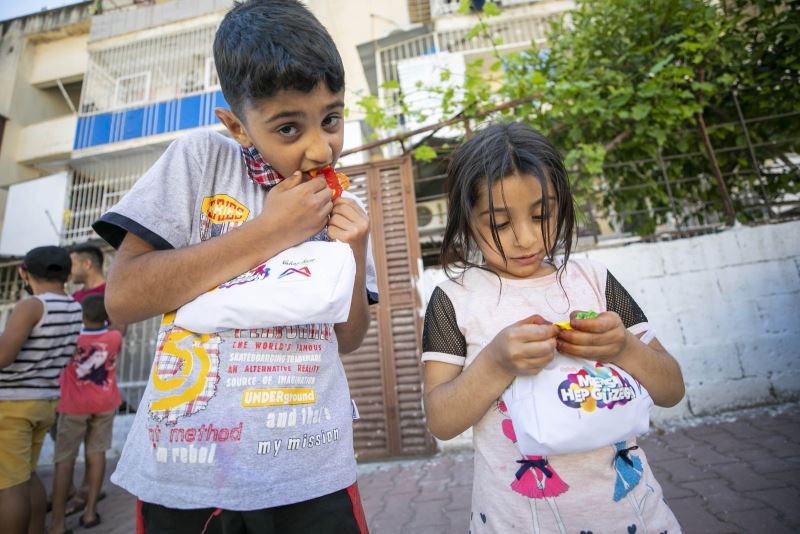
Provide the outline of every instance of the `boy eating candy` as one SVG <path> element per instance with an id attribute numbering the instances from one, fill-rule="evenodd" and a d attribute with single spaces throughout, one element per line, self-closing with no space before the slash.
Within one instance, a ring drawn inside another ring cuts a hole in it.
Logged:
<path id="1" fill-rule="evenodd" d="M 368 219 L 360 202 L 348 192 L 335 199 L 323 178 L 310 176 L 335 164 L 343 145 L 344 72 L 339 53 L 324 27 L 296 0 L 252 0 L 235 5 L 221 23 L 214 44 L 214 56 L 224 96 L 232 109 L 215 111 L 234 140 L 209 131 L 192 132 L 176 140 L 131 191 L 94 225 L 96 231 L 119 251 L 109 272 L 106 305 L 112 320 L 126 324 L 164 313 L 149 383 L 112 481 L 139 497 L 145 532 L 277 532 L 354 533 L 367 532 L 357 488 L 352 435 L 352 406 L 339 354 L 353 351 L 361 344 L 369 324 L 368 304 L 378 300 L 369 242 Z M 349 318 L 341 324 L 313 324 L 196 334 L 174 326 L 171 312 L 209 289 L 243 274 L 273 256 L 320 233 L 326 226 L 328 238 L 349 244 L 357 264 Z"/>

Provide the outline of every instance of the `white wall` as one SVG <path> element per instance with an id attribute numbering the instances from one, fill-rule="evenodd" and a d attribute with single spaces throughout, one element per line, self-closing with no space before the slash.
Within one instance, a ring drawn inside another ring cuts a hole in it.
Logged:
<path id="1" fill-rule="evenodd" d="M 355 121 L 362 118 L 361 112 L 356 103 L 359 98 L 370 93 L 357 48 L 360 44 L 384 37 L 393 31 L 409 28 L 409 22 L 407 2 L 403 0 L 349 0 L 345 2 L 332 2 L 328 0 L 307 0 L 306 4 L 326 28 L 332 37 L 341 55 L 346 74 L 346 89 L 345 102 L 350 114 L 349 118 Z"/>
<path id="2" fill-rule="evenodd" d="M 800 221 L 751 228 L 739 226 L 718 234 L 658 243 L 642 243 L 578 253 L 575 257 L 588 257 L 604 263 L 644 310 L 659 339 L 681 364 L 687 389 L 685 400 L 673 409 L 655 409 L 653 420 L 659 422 L 712 414 L 758 405 L 783 402 L 800 398 Z M 424 291 L 432 291 L 432 281 L 443 277 L 440 271 L 425 271 Z"/>
<path id="3" fill-rule="evenodd" d="M 40 246 L 59 244 L 63 223 L 67 183 L 67 174 L 63 172 L 43 178 L 29 181 L 11 186 L 8 194 L 0 243 L 0 254 L 23 256 L 31 249 Z"/>
<path id="4" fill-rule="evenodd" d="M 40 86 L 51 86 L 56 84 L 56 80 L 60 79 L 63 83 L 83 79 L 87 69 L 88 57 L 87 45 L 88 41 L 88 33 L 36 44 L 30 75 L 29 84 Z"/>

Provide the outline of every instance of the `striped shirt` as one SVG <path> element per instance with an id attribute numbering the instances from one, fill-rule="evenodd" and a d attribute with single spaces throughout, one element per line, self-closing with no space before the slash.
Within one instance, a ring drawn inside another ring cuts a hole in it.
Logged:
<path id="1" fill-rule="evenodd" d="M 50 293 L 33 296 L 42 302 L 44 309 L 42 317 L 32 330 L 13 363 L 0 371 L 0 400 L 45 400 L 58 399 L 60 395 L 59 376 L 75 352 L 77 339 L 82 326 L 82 306 L 70 296 Z"/>

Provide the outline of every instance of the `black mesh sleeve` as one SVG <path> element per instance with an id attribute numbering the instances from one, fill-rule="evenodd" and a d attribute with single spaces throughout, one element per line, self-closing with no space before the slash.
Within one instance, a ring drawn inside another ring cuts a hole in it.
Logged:
<path id="1" fill-rule="evenodd" d="M 437 287 L 434 290 L 427 306 L 422 339 L 423 352 L 436 352 L 466 357 L 466 341 L 457 324 L 455 311 L 451 301 L 444 291 Z"/>
<path id="2" fill-rule="evenodd" d="M 621 318 L 625 327 L 629 328 L 634 325 L 647 322 L 647 318 L 639 306 L 625 289 L 610 272 L 608 272 L 605 292 L 606 296 L 608 311 L 616 312 Z"/>

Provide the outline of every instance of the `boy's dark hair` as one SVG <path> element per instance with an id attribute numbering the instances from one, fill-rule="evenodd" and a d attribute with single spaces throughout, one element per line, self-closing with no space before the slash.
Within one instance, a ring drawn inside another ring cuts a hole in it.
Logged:
<path id="1" fill-rule="evenodd" d="M 561 155 L 548 139 L 522 122 L 492 124 L 480 130 L 472 137 L 463 143 L 453 152 L 447 171 L 446 190 L 448 194 L 448 217 L 441 250 L 441 264 L 450 276 L 456 268 L 478 266 L 472 259 L 479 250 L 472 234 L 470 222 L 473 210 L 479 195 L 483 191 L 487 191 L 490 208 L 494 206 L 492 190 L 494 184 L 505 177 L 516 174 L 532 175 L 541 183 L 542 197 L 554 196 L 556 214 L 555 231 L 555 242 L 550 242 L 550 219 L 552 207 L 549 202 L 542 202 L 542 233 L 544 237 L 547 260 L 552 263 L 556 252 L 562 248 L 564 253 L 564 264 L 558 269 L 562 273 L 570 254 L 576 225 L 573 201 L 567 173 Z M 507 260 L 498 236 L 494 211 L 490 210 L 490 223 L 493 242 L 502 257 Z"/>
<path id="2" fill-rule="evenodd" d="M 34 248 L 27 252 L 20 267 L 39 280 L 49 280 L 62 282 L 66 282 L 71 272 L 71 260 L 69 254 L 66 249 L 56 246 L 44 246 Z"/>
<path id="3" fill-rule="evenodd" d="M 108 317 L 104 303 L 104 295 L 100 294 L 91 294 L 84 297 L 81 303 L 84 321 L 95 323 L 103 323 L 107 321 Z"/>
<path id="4" fill-rule="evenodd" d="M 244 120 L 243 107 L 250 102 L 269 97 L 286 88 L 309 93 L 322 81 L 334 94 L 344 88 L 344 69 L 340 55 L 328 32 L 306 7 L 297 0 L 248 0 L 235 3 L 233 8 L 226 14 L 216 33 L 213 49 L 215 63 L 223 94 L 232 111 L 240 120 Z"/>
<path id="5" fill-rule="evenodd" d="M 92 264 L 98 269 L 102 271 L 104 256 L 102 251 L 98 247 L 88 244 L 83 244 L 81 245 L 76 245 L 70 249 L 70 253 L 81 255 L 91 260 Z"/>

